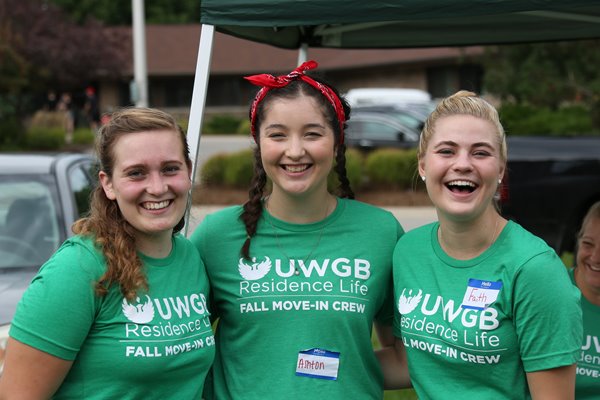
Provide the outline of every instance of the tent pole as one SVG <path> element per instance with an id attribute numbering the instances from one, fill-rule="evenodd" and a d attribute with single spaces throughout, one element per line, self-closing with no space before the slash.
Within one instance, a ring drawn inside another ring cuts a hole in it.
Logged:
<path id="1" fill-rule="evenodd" d="M 204 113 L 207 91 L 210 69 L 210 65 L 214 35 L 214 25 L 202 24 L 193 91 L 188 123 L 187 138 L 190 151 L 190 156 L 192 160 L 192 173 L 191 177 L 193 189 L 196 173 L 200 146 L 201 130 Z M 187 235 L 190 214 L 188 209 L 185 219 L 185 224 L 184 233 Z"/>
<path id="2" fill-rule="evenodd" d="M 299 48 L 298 56 L 298 60 L 297 64 L 298 66 L 307 61 L 308 53 L 308 44 L 306 43 L 302 43 Z"/>

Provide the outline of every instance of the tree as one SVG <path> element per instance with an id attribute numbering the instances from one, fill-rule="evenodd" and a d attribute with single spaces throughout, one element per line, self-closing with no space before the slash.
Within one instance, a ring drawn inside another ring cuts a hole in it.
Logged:
<path id="1" fill-rule="evenodd" d="M 32 98 L 52 88 L 65 90 L 79 89 L 81 85 L 103 76 L 117 76 L 128 56 L 119 44 L 126 37 L 117 30 L 107 31 L 98 21 L 88 20 L 83 24 L 76 24 L 54 5 L 37 0 L 0 0 L 0 112 L 9 113 L 21 118 L 27 113 L 32 111 Z"/>
<path id="2" fill-rule="evenodd" d="M 485 70 L 484 85 L 487 91 L 498 96 L 503 100 L 509 100 L 519 104 L 556 109 L 563 104 L 584 104 L 590 111 L 594 127 L 600 128 L 600 71 L 597 67 L 600 62 L 600 40 L 582 40 L 578 41 L 542 43 L 487 47 L 484 63 Z"/>
<path id="3" fill-rule="evenodd" d="M 71 16 L 77 22 L 82 23 L 91 18 L 97 19 L 108 25 L 131 25 L 132 17 L 131 0 L 48 0 L 61 8 Z M 200 20 L 200 0 L 145 0 L 145 15 L 147 23 L 158 24 L 198 23 Z"/>

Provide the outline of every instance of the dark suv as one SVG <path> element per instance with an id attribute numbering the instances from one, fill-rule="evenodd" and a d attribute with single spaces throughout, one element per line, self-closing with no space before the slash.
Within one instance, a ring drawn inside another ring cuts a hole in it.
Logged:
<path id="1" fill-rule="evenodd" d="M 586 211 L 594 202 L 600 200 L 600 137 L 557 138 L 543 137 L 508 137 L 508 169 L 502 193 L 501 204 L 503 215 L 514 220 L 533 233 L 542 238 L 560 254 L 565 251 L 573 252 L 575 246 L 576 234 Z"/>

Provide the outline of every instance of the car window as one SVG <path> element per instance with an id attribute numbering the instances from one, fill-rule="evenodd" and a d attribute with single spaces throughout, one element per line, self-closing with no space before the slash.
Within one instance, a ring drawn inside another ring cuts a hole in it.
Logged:
<path id="1" fill-rule="evenodd" d="M 92 180 L 95 175 L 96 167 L 90 163 L 86 163 L 70 170 L 69 171 L 68 179 L 74 196 L 77 209 L 76 213 L 78 217 L 84 216 L 88 213 L 90 206 L 90 196 L 95 184 Z"/>
<path id="2" fill-rule="evenodd" d="M 61 242 L 60 227 L 57 216 L 56 197 L 52 192 L 49 184 L 39 177 L 18 176 L 18 178 L 7 180 L 0 180 L 0 268 L 12 266 L 38 266 L 49 257 Z"/>
<path id="3" fill-rule="evenodd" d="M 399 130 L 395 127 L 390 125 L 375 121 L 363 121 L 363 138 L 382 140 L 397 140 L 398 138 Z"/>

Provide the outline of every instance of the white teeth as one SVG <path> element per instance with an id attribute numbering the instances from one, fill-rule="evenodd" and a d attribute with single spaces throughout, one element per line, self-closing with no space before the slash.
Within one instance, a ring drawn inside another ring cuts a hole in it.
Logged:
<path id="1" fill-rule="evenodd" d="M 298 166 L 294 165 L 286 165 L 285 168 L 287 171 L 292 172 L 301 172 L 307 169 L 309 167 L 305 165 Z"/>
<path id="2" fill-rule="evenodd" d="M 589 265 L 589 268 L 595 272 L 600 272 L 600 266 L 595 266 Z"/>
<path id="3" fill-rule="evenodd" d="M 451 181 L 447 183 L 447 185 L 460 186 L 476 187 L 474 186 L 476 185 L 472 182 L 464 180 L 454 180 L 456 181 Z"/>
<path id="4" fill-rule="evenodd" d="M 146 202 L 142 204 L 143 208 L 151 210 L 158 210 L 164 208 L 166 208 L 170 203 L 170 201 L 166 200 L 167 201 L 157 202 Z"/>

